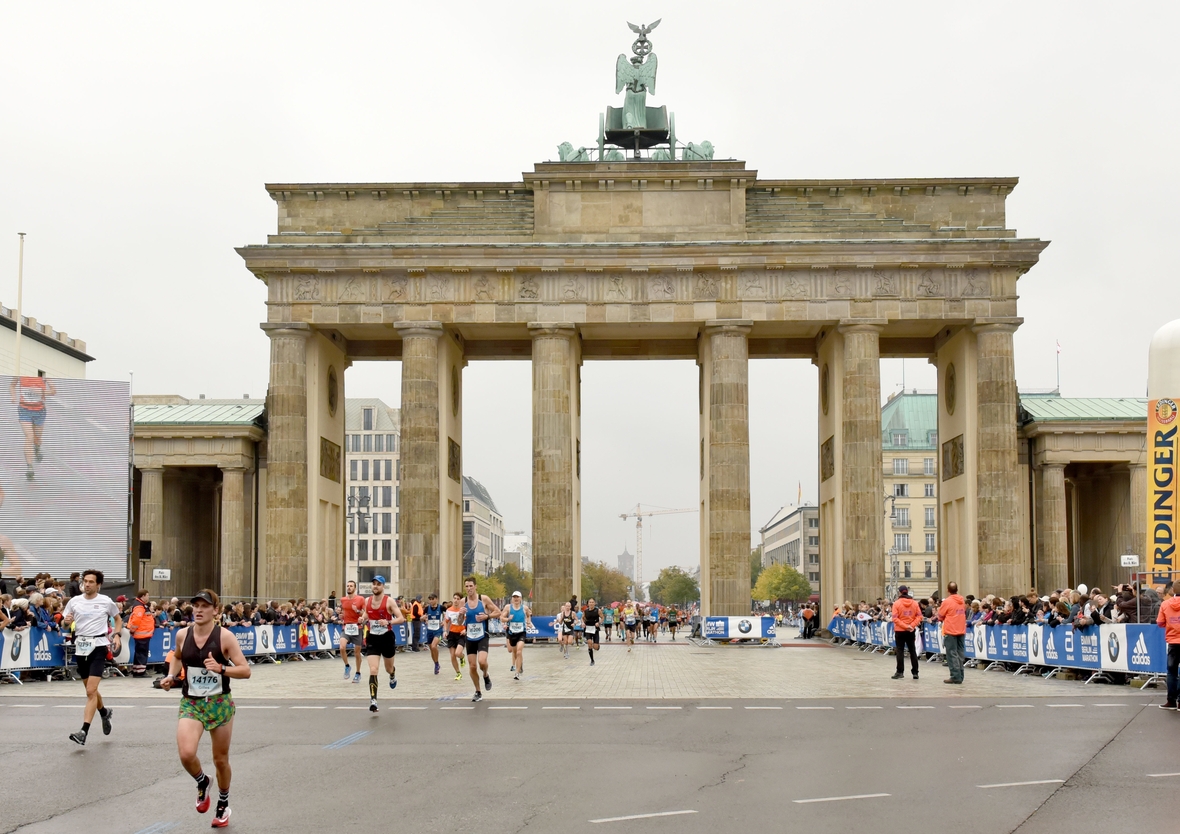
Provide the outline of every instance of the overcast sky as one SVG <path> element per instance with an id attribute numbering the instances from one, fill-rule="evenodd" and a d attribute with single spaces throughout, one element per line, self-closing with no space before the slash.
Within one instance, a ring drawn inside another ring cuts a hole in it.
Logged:
<path id="1" fill-rule="evenodd" d="M 1143 396 L 1149 335 L 1180 311 L 1172 245 L 1178 177 L 1175 39 L 1180 5 L 1078 3 L 652 3 L 287 3 L 4 3 L 0 11 L 0 301 L 15 305 L 18 230 L 26 232 L 25 313 L 88 342 L 91 378 L 124 379 L 133 369 L 137 393 L 262 397 L 269 377 L 263 286 L 245 270 L 233 247 L 264 241 L 277 216 L 264 182 L 508 180 L 555 156 L 558 143 L 593 144 L 600 110 L 613 103 L 613 61 L 635 38 L 624 23 L 664 20 L 651 36 L 660 64 L 657 103 L 675 112 L 681 139 L 714 142 L 718 157 L 741 158 L 767 178 L 1017 176 L 1022 180 L 1008 200 L 1008 227 L 1052 242 L 1038 266 L 1020 280 L 1022 327 L 1015 336 L 1020 386 L 1053 387 L 1057 341 L 1066 396 Z M 612 560 L 625 544 L 634 552 L 634 525 L 617 517 L 636 503 L 689 508 L 698 502 L 696 372 L 691 362 L 596 363 L 583 368 L 583 553 Z M 816 498 L 816 372 L 807 362 L 763 360 L 750 366 L 752 526 L 756 532 L 784 503 Z M 530 527 L 530 377 L 528 363 L 470 363 L 465 375 L 464 467 L 490 489 L 511 531 Z M 651 519 L 645 542 L 646 579 L 666 564 L 696 565 L 698 519 L 692 514 Z M 398 364 L 361 363 L 346 374 L 347 394 L 399 402 Z M 907 387 L 934 387 L 930 366 L 910 359 L 905 368 Z M 900 361 L 882 364 L 882 394 L 901 386 Z"/>

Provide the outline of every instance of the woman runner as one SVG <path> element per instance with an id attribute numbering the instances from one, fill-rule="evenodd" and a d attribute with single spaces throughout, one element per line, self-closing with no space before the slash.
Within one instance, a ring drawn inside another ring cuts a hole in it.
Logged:
<path id="1" fill-rule="evenodd" d="M 508 646 L 513 658 L 512 668 L 514 672 L 514 680 L 520 680 L 520 676 L 523 672 L 523 654 L 524 642 L 527 632 L 532 626 L 531 618 L 532 614 L 531 609 L 523 603 L 523 597 L 521 591 L 515 591 L 512 595 L 509 607 L 503 610 L 501 620 L 505 625 Z"/>
<path id="2" fill-rule="evenodd" d="M 57 394 L 56 388 L 40 371 L 37 377 L 14 377 L 10 387 L 11 402 L 18 403 L 18 419 L 26 439 L 24 451 L 27 467 L 26 478 L 31 482 L 34 478 L 33 461 L 41 462 L 43 458 L 41 447 L 46 416 L 46 398 Z"/>
<path id="3" fill-rule="evenodd" d="M 453 601 L 446 613 L 446 618 L 448 625 L 447 641 L 451 660 L 455 673 L 455 681 L 462 680 L 461 666 L 465 665 L 464 628 L 462 624 L 462 604 L 463 596 L 457 592 L 453 596 Z"/>

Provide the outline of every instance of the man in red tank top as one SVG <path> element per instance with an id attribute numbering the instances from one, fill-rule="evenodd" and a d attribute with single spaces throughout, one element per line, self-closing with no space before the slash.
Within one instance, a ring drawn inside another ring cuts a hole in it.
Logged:
<path id="1" fill-rule="evenodd" d="M 372 579 L 372 596 L 366 600 L 361 616 L 368 629 L 363 653 L 368 658 L 370 674 L 369 678 L 370 712 L 378 712 L 376 696 L 377 692 L 379 658 L 384 658 L 385 669 L 390 676 L 389 687 L 393 690 L 397 685 L 394 659 L 396 644 L 393 626 L 406 623 L 406 619 L 397 605 L 384 591 L 385 577 L 378 575 Z"/>
<path id="2" fill-rule="evenodd" d="M 346 588 L 346 592 L 339 602 L 342 629 L 340 641 L 340 655 L 344 663 L 344 679 L 348 681 L 351 671 L 347 648 L 352 647 L 356 668 L 352 683 L 359 683 L 361 674 L 361 656 L 364 641 L 361 632 L 360 619 L 364 609 L 365 599 L 356 593 L 356 582 L 348 581 Z"/>

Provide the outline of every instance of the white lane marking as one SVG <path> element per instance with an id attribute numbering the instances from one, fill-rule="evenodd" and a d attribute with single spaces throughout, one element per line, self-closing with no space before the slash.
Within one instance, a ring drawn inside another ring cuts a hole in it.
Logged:
<path id="1" fill-rule="evenodd" d="M 683 708 L 679 706 L 647 706 L 646 709 L 649 710 L 680 710 Z"/>
<path id="2" fill-rule="evenodd" d="M 804 804 L 826 802 L 852 800 L 873 798 L 890 797 L 889 793 L 874 793 L 876 794 L 855 795 L 831 797 L 796 800 L 792 801 L 796 804 Z"/>
<path id="3" fill-rule="evenodd" d="M 237 705 L 235 709 L 279 709 L 279 706 L 275 705 L 274 706 L 266 705 Z"/>
<path id="4" fill-rule="evenodd" d="M 730 706 L 698 706 L 697 709 L 700 710 L 731 710 L 734 708 Z"/>
<path id="5" fill-rule="evenodd" d="M 1081 708 L 1085 705 L 1079 704 L 1047 704 L 1046 706 L 1050 708 Z"/>
<path id="6" fill-rule="evenodd" d="M 1178 777 L 1180 777 L 1180 772 L 1175 773 L 1167 773 L 1151 774 L 1147 774 L 1148 777 L 1153 778 Z"/>
<path id="7" fill-rule="evenodd" d="M 178 709 L 178 705 L 152 705 L 144 708 L 151 709 L 169 709 L 174 710 Z"/>
<path id="8" fill-rule="evenodd" d="M 695 810 L 682 810 L 674 811 L 632 815 L 609 818 L 593 819 L 588 821 L 593 824 L 605 823 L 643 819 L 692 814 L 699 813 Z"/>
<path id="9" fill-rule="evenodd" d="M 849 710 L 879 710 L 884 708 L 881 706 L 846 706 L 845 708 Z"/>
<path id="10" fill-rule="evenodd" d="M 41 704 L 14 704 L 10 707 L 17 708 L 41 708 L 45 705 Z"/>
<path id="11" fill-rule="evenodd" d="M 949 709 L 982 709 L 983 707 L 979 705 L 949 705 Z"/>
<path id="12" fill-rule="evenodd" d="M 996 704 L 996 708 L 1004 709 L 1009 708 L 1034 708 L 1034 705 L 1024 704 Z"/>
<path id="13" fill-rule="evenodd" d="M 424 706 L 388 706 L 384 709 L 391 710 L 425 711 L 428 708 Z M 366 709 L 363 707 L 354 707 L 351 709 Z M 471 707 L 466 707 L 466 709 L 474 709 Z"/>
<path id="14" fill-rule="evenodd" d="M 897 708 L 900 709 L 933 709 L 936 707 L 929 705 L 898 705 Z"/>
<path id="15" fill-rule="evenodd" d="M 295 710 L 322 710 L 326 709 L 326 706 L 292 706 L 288 709 Z"/>
<path id="16" fill-rule="evenodd" d="M 526 710 L 529 708 L 526 706 L 492 706 L 488 708 L 491 710 Z"/>
<path id="17" fill-rule="evenodd" d="M 338 706 L 333 708 L 336 710 L 366 710 L 368 707 L 354 706 Z M 393 709 L 393 707 L 387 707 L 387 709 Z"/>
<path id="18" fill-rule="evenodd" d="M 580 706 L 543 706 L 542 709 L 545 710 L 580 710 Z"/>
<path id="19" fill-rule="evenodd" d="M 800 706 L 795 708 L 798 710 L 834 710 L 834 707 L 826 706 Z"/>
<path id="20" fill-rule="evenodd" d="M 594 709 L 597 710 L 629 710 L 633 708 L 630 706 L 595 706 Z"/>
<path id="21" fill-rule="evenodd" d="M 440 710 L 474 710 L 474 707 L 470 706 L 451 706 L 447 707 L 441 707 Z"/>
<path id="22" fill-rule="evenodd" d="M 781 710 L 784 709 L 780 706 L 747 706 L 743 709 L 750 710 Z"/>
<path id="23" fill-rule="evenodd" d="M 80 706 L 85 706 L 81 705 L 67 704 L 69 705 L 54 705 L 53 708 L 64 709 L 76 709 Z"/>
<path id="24" fill-rule="evenodd" d="M 977 786 L 978 788 L 985 789 L 1026 786 L 1049 784 L 1063 784 L 1065 780 L 1057 779 L 1049 779 L 1047 780 L 1036 780 L 1020 782 L 1006 783 L 1001 783 Z"/>
<path id="25" fill-rule="evenodd" d="M 1098 707 L 1122 707 L 1127 706 L 1127 704 L 1121 703 L 1096 703 L 1091 706 Z"/>

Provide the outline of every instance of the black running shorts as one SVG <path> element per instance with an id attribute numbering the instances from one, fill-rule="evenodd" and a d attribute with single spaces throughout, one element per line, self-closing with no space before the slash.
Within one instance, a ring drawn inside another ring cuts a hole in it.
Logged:
<path id="1" fill-rule="evenodd" d="M 477 641 L 466 639 L 466 652 L 469 656 L 481 652 L 487 652 L 490 644 L 490 636 L 485 633 L 484 637 Z"/>
<path id="2" fill-rule="evenodd" d="M 367 636 L 364 648 L 362 652 L 364 656 L 380 656 L 386 658 L 393 658 L 396 652 L 396 641 L 393 632 L 388 632 L 379 636 L 371 633 Z"/>
<path id="3" fill-rule="evenodd" d="M 94 646 L 92 651 L 88 656 L 76 656 L 78 672 L 83 679 L 91 677 L 101 677 L 106 665 L 108 647 L 104 645 Z"/>
<path id="4" fill-rule="evenodd" d="M 527 637 L 526 633 L 522 631 L 518 633 L 507 633 L 509 646 L 515 646 L 523 641 Z"/>
<path id="5" fill-rule="evenodd" d="M 450 632 L 447 636 L 447 643 L 448 647 L 456 647 L 462 649 L 465 641 L 465 636 L 463 632 Z"/>

